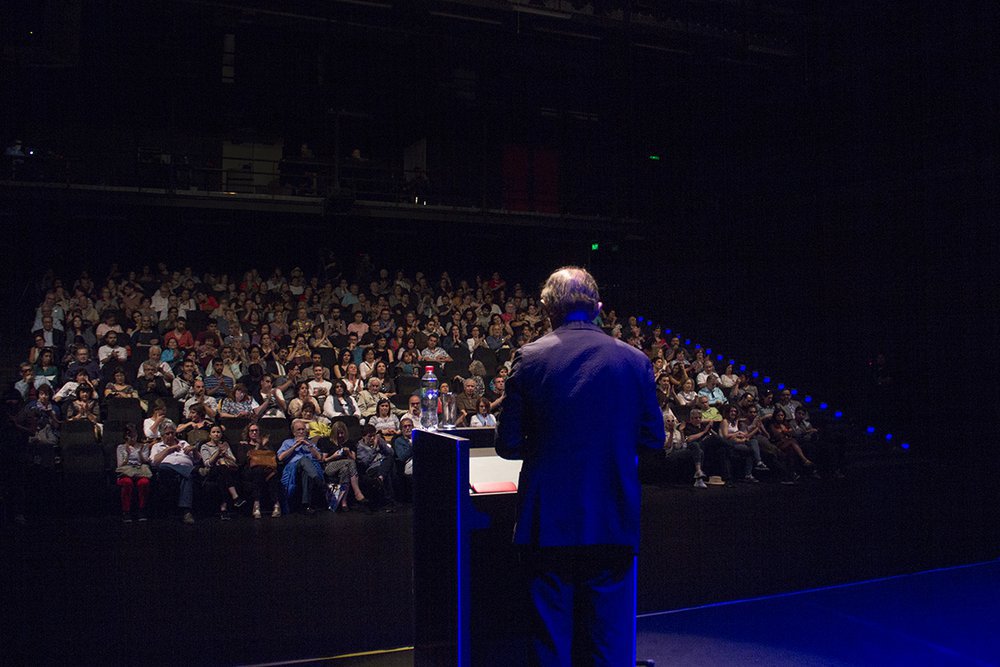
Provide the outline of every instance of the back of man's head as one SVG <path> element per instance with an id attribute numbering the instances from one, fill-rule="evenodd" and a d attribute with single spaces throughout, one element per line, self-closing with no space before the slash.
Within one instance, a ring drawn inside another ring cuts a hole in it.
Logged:
<path id="1" fill-rule="evenodd" d="M 589 272 L 579 267 L 568 266 L 559 269 L 552 273 L 542 287 L 541 300 L 554 326 L 558 326 L 570 319 L 592 320 L 598 315 L 601 304 L 596 282 Z"/>

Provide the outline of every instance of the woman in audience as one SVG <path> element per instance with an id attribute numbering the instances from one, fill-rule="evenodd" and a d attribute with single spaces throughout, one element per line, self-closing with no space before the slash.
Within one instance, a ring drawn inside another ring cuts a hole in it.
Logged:
<path id="1" fill-rule="evenodd" d="M 245 501 L 238 493 L 236 486 L 239 480 L 237 460 L 234 453 L 223 435 L 223 427 L 217 424 L 212 426 L 209 432 L 209 441 L 203 444 L 200 449 L 200 455 L 204 465 L 203 471 L 206 481 L 214 485 L 215 496 L 220 499 L 220 520 L 227 520 L 231 518 L 228 510 L 230 501 L 236 509 L 245 505 Z"/>
<path id="2" fill-rule="evenodd" d="M 732 397 L 734 390 L 739 386 L 739 376 L 735 374 L 733 364 L 726 364 L 724 372 L 719 378 L 719 385 L 726 395 Z"/>
<path id="3" fill-rule="evenodd" d="M 184 436 L 194 446 L 202 444 L 209 436 L 209 431 L 213 422 L 207 415 L 204 406 L 198 403 L 194 403 L 188 409 L 188 420 L 174 427 L 178 436 Z"/>
<path id="4" fill-rule="evenodd" d="M 311 351 L 308 345 L 304 333 L 296 335 L 293 343 L 289 350 L 287 359 L 289 364 L 297 364 L 301 365 L 308 364 L 311 360 Z"/>
<path id="5" fill-rule="evenodd" d="M 66 421 L 88 421 L 92 424 L 95 438 L 100 439 L 102 431 L 102 426 L 99 422 L 100 416 L 100 409 L 92 389 L 89 385 L 83 384 L 77 387 L 75 399 L 66 406 Z"/>
<path id="6" fill-rule="evenodd" d="M 676 394 L 676 400 L 678 405 L 683 406 L 688 406 L 694 404 L 698 396 L 697 392 L 694 391 L 694 382 L 689 378 L 683 383 L 681 391 Z"/>
<path id="7" fill-rule="evenodd" d="M 359 416 L 359 411 L 356 402 L 347 390 L 345 383 L 339 379 L 333 383 L 330 397 L 329 395 L 325 401 L 322 414 L 330 419 L 341 416 Z"/>
<path id="8" fill-rule="evenodd" d="M 320 413 L 320 408 L 315 398 L 310 393 L 310 389 L 307 382 L 300 382 L 295 388 L 296 397 L 291 400 L 288 404 L 288 414 L 293 418 L 299 418 L 303 404 L 308 403 L 312 404 L 316 413 Z"/>
<path id="9" fill-rule="evenodd" d="M 363 381 L 367 381 L 368 377 L 374 372 L 376 360 L 375 357 L 375 352 L 371 347 L 365 348 L 364 359 L 359 366 L 359 370 L 360 376 Z"/>
<path id="10" fill-rule="evenodd" d="M 166 363 L 172 368 L 176 368 L 178 363 L 183 360 L 183 353 L 179 347 L 178 341 L 174 336 L 166 341 L 165 347 L 161 350 L 160 361 Z"/>
<path id="11" fill-rule="evenodd" d="M 418 376 L 419 365 L 418 365 L 411 350 L 405 350 L 401 359 L 396 365 L 395 368 L 396 377 L 403 376 Z"/>
<path id="12" fill-rule="evenodd" d="M 339 361 L 333 368 L 333 374 L 336 379 L 343 379 L 346 375 L 348 366 L 352 363 L 352 356 L 350 351 L 345 349 L 340 354 Z"/>
<path id="13" fill-rule="evenodd" d="M 342 422 L 335 422 L 331 428 L 330 444 L 323 458 L 325 480 L 335 486 L 334 492 L 335 497 L 330 509 L 345 511 L 349 510 L 347 499 L 347 491 L 349 487 L 352 491 L 356 502 L 365 503 L 366 499 L 360 488 L 356 463 L 356 454 L 349 441 L 348 427 Z"/>
<path id="14" fill-rule="evenodd" d="M 65 333 L 66 351 L 71 352 L 80 344 L 86 345 L 91 350 L 96 349 L 97 339 L 90 324 L 79 315 L 74 315 L 71 320 Z"/>
<path id="15" fill-rule="evenodd" d="M 138 443 L 135 425 L 129 423 L 124 426 L 124 442 L 116 448 L 116 463 L 117 485 L 120 490 L 120 499 L 123 521 L 127 523 L 133 521 L 131 512 L 133 496 L 137 496 L 138 504 L 138 521 L 147 521 L 145 510 L 150 490 L 150 480 L 152 476 L 149 444 Z"/>
<path id="16" fill-rule="evenodd" d="M 222 401 L 219 413 L 220 417 L 233 418 L 245 417 L 250 419 L 254 419 L 260 406 L 257 402 L 249 393 L 246 386 L 242 382 L 237 382 L 233 387 L 228 396 Z"/>
<path id="17" fill-rule="evenodd" d="M 254 519 L 261 519 L 261 503 L 265 496 L 269 497 L 273 504 L 271 518 L 277 518 L 281 516 L 280 502 L 281 498 L 281 490 L 280 479 L 277 472 L 277 462 L 274 450 L 268 446 L 268 436 L 261 437 L 260 425 L 251 422 L 244 429 L 240 445 L 246 453 L 247 471 L 251 485 L 253 502 L 252 513 Z"/>
<path id="18" fill-rule="evenodd" d="M 488 345 L 482 327 L 477 324 L 471 325 L 469 338 L 467 339 L 466 344 L 470 353 L 474 352 L 478 347 L 483 347 L 488 349 Z"/>
<path id="19" fill-rule="evenodd" d="M 54 352 L 52 348 L 46 347 L 41 350 L 34 362 L 33 368 L 36 381 L 36 384 L 46 383 L 53 387 L 59 386 L 59 381 L 60 375 L 58 366 L 56 365 Z"/>
<path id="20" fill-rule="evenodd" d="M 105 386 L 104 393 L 105 399 L 110 398 L 139 398 L 139 395 L 135 388 L 126 381 L 126 377 L 124 369 L 119 366 L 114 370 L 111 381 Z"/>
<path id="21" fill-rule="evenodd" d="M 331 349 L 335 347 L 329 338 L 329 333 L 324 325 L 315 325 L 312 329 L 312 333 L 309 342 L 309 347 L 314 350 L 322 348 Z"/>
<path id="22" fill-rule="evenodd" d="M 796 462 L 809 471 L 815 467 L 812 461 L 808 459 L 797 442 L 791 435 L 792 429 L 783 410 L 775 410 L 771 419 L 769 428 L 772 442 L 777 446 L 787 460 L 792 463 Z"/>
<path id="23" fill-rule="evenodd" d="M 149 417 L 144 420 L 143 425 L 143 435 L 146 440 L 150 441 L 154 440 L 158 437 L 160 426 L 165 419 L 167 411 L 165 403 L 162 399 L 158 399 L 154 403 Z"/>
<path id="24" fill-rule="evenodd" d="M 345 375 L 342 380 L 349 395 L 355 396 L 363 389 L 365 384 L 359 373 L 357 365 L 352 362 L 348 366 Z"/>
<path id="25" fill-rule="evenodd" d="M 496 427 L 496 419 L 491 412 L 491 404 L 489 400 L 481 397 L 477 403 L 477 412 L 471 417 L 470 424 L 471 427 Z"/>
<path id="26" fill-rule="evenodd" d="M 396 389 L 394 381 L 388 372 L 388 366 L 386 362 L 382 360 L 377 360 L 375 364 L 375 368 L 372 375 L 381 380 L 382 391 L 386 396 L 390 398 L 396 394 Z"/>
<path id="27" fill-rule="evenodd" d="M 375 415 L 370 418 L 368 423 L 374 426 L 380 435 L 388 441 L 399 433 L 399 421 L 392 411 L 392 405 L 388 399 L 383 398 L 378 401 Z"/>
<path id="28" fill-rule="evenodd" d="M 681 363 L 676 363 L 671 365 L 670 378 L 670 382 L 675 392 L 678 392 L 682 390 L 685 383 L 690 379 L 685 366 Z"/>

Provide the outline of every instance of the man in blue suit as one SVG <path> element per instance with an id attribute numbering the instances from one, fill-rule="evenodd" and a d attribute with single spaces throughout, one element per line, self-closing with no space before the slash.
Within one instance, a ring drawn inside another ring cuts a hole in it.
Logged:
<path id="1" fill-rule="evenodd" d="M 555 330 L 517 351 L 506 385 L 504 411 L 498 425 L 498 454 L 505 458 L 522 460 L 514 541 L 521 546 L 533 605 L 531 660 L 536 665 L 606 665 L 618 667 L 635 663 L 634 561 L 639 542 L 641 489 L 636 469 L 639 448 L 661 449 L 665 439 L 662 414 L 658 406 L 651 363 L 639 350 L 609 336 L 592 323 L 601 308 L 596 282 L 586 270 L 567 266 L 552 273 L 543 287 L 541 299 Z"/>

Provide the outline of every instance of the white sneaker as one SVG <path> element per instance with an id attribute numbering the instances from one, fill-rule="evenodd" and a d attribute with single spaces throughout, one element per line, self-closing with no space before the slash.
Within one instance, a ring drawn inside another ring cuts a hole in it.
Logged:
<path id="1" fill-rule="evenodd" d="M 707 486 L 703 478 L 697 478 L 695 481 L 693 486 L 696 488 L 704 489 L 708 487 Z"/>
<path id="2" fill-rule="evenodd" d="M 261 514 L 259 507 L 255 507 L 252 512 L 252 517 L 255 519 L 260 519 L 262 515 Z"/>
<path id="3" fill-rule="evenodd" d="M 275 505 L 271 514 L 272 519 L 273 518 L 277 518 L 281 516 L 281 510 L 279 505 Z"/>

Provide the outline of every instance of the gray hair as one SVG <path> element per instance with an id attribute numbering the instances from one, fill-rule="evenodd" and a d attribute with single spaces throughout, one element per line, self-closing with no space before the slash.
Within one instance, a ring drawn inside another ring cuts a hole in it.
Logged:
<path id="1" fill-rule="evenodd" d="M 599 312 L 600 298 L 596 282 L 591 274 L 581 267 L 565 266 L 552 273 L 543 285 L 540 298 L 547 311 L 554 326 L 558 326 L 572 314 L 583 313 L 588 320 L 595 318 Z"/>
<path id="2" fill-rule="evenodd" d="M 167 428 L 171 428 L 176 432 L 177 426 L 171 419 L 165 419 L 160 422 L 158 429 L 158 434 L 161 435 Z"/>

